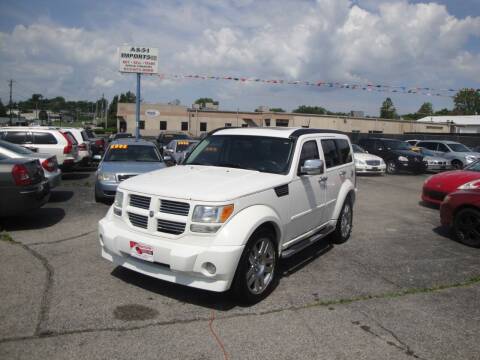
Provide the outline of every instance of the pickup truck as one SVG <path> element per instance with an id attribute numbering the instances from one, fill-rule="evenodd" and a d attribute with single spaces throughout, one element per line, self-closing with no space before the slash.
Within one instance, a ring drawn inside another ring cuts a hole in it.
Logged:
<path id="1" fill-rule="evenodd" d="M 300 128 L 224 128 L 212 132 L 199 143 L 181 165 L 147 173 L 125 180 L 119 185 L 114 202 L 107 214 L 99 223 L 98 233 L 102 256 L 115 264 L 152 277 L 188 286 L 217 292 L 232 291 L 238 301 L 249 304 L 262 300 L 274 289 L 279 277 L 279 260 L 294 254 L 328 235 L 334 243 L 343 243 L 350 237 L 356 189 L 355 169 L 351 144 L 347 136 L 332 130 Z"/>

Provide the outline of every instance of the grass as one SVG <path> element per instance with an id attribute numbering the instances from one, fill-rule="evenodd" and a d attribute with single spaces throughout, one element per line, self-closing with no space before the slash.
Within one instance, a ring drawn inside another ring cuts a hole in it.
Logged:
<path id="1" fill-rule="evenodd" d="M 3 241 L 7 242 L 11 242 L 13 243 L 14 241 L 10 234 L 4 231 L 1 231 L 0 234 L 0 240 Z"/>

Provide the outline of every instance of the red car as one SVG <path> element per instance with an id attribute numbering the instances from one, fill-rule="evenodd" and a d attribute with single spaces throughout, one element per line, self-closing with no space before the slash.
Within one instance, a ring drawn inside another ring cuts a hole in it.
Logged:
<path id="1" fill-rule="evenodd" d="M 480 180 L 476 180 L 461 186 L 462 190 L 457 191 L 447 195 L 441 205 L 440 210 L 441 221 L 442 225 L 447 226 L 453 229 L 453 233 L 457 240 L 467 245 L 475 247 L 480 247 Z"/>
<path id="2" fill-rule="evenodd" d="M 424 202 L 432 204 L 440 205 L 446 196 L 451 193 L 456 191 L 462 185 L 475 180 L 480 180 L 480 161 L 473 163 L 461 170 L 450 171 L 434 175 L 428 178 L 424 183 L 421 197 Z"/>

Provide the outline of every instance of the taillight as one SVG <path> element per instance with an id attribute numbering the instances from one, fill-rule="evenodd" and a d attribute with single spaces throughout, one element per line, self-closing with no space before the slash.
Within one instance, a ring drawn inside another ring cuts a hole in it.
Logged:
<path id="1" fill-rule="evenodd" d="M 29 174 L 28 175 L 28 170 L 25 165 L 20 164 L 16 164 L 12 169 L 12 175 L 16 185 L 19 186 L 30 185 L 32 182 L 32 180 Z"/>
<path id="2" fill-rule="evenodd" d="M 46 171 L 51 172 L 55 171 L 56 169 L 56 162 L 54 158 L 51 158 L 47 159 L 42 162 L 42 166 Z"/>
<path id="3" fill-rule="evenodd" d="M 95 141 L 96 146 L 98 146 L 98 147 L 103 149 L 104 145 L 104 141 L 103 139 L 99 139 Z"/>
<path id="4" fill-rule="evenodd" d="M 86 143 L 82 143 L 78 145 L 78 149 L 82 151 L 84 151 L 88 150 L 87 145 Z"/>
<path id="5" fill-rule="evenodd" d="M 67 144 L 64 148 L 63 153 L 65 154 L 69 154 L 71 153 L 73 149 L 73 145 L 70 139 L 66 135 L 65 133 L 61 132 L 61 133 L 67 142 Z"/>

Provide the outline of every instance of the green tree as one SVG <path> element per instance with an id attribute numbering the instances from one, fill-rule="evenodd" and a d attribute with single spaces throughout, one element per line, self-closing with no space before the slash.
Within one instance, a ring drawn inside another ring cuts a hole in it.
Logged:
<path id="1" fill-rule="evenodd" d="M 434 113 L 432 103 L 428 102 L 426 102 L 422 104 L 422 105 L 419 109 L 416 114 L 418 114 L 419 118 L 423 117 L 430 116 Z"/>
<path id="2" fill-rule="evenodd" d="M 124 103 L 135 103 L 136 101 L 136 96 L 133 92 L 129 91 L 126 91 L 128 92 L 124 94 L 122 93 L 119 98 L 119 102 Z"/>
<path id="3" fill-rule="evenodd" d="M 318 114 L 322 115 L 327 114 L 327 110 L 325 108 L 317 106 L 312 106 L 302 105 L 297 108 L 298 109 L 293 110 L 293 113 L 313 114 Z"/>
<path id="4" fill-rule="evenodd" d="M 480 89 L 469 89 L 465 88 L 458 91 L 454 98 L 454 106 L 455 104 L 454 110 L 456 114 L 463 115 L 474 115 L 480 113 Z"/>
<path id="5" fill-rule="evenodd" d="M 281 108 L 270 108 L 269 110 L 272 112 L 278 112 L 282 113 L 286 111 L 285 110 Z"/>
<path id="6" fill-rule="evenodd" d="M 396 109 L 391 98 L 386 98 L 386 99 L 382 104 L 381 108 L 380 109 L 380 116 L 381 118 L 390 119 L 394 119 L 398 117 L 396 110 Z"/>
<path id="7" fill-rule="evenodd" d="M 0 117 L 5 117 L 7 116 L 6 109 L 6 108 L 0 98 Z"/>
<path id="8" fill-rule="evenodd" d="M 435 112 L 434 115 L 442 116 L 446 116 L 451 114 L 452 112 L 453 111 L 446 109 L 448 108 L 445 108 Z"/>
<path id="9" fill-rule="evenodd" d="M 217 105 L 220 103 L 217 101 L 215 101 L 211 98 L 199 98 L 193 103 L 200 105 L 201 108 L 203 108 L 205 107 L 207 103 L 212 103 L 213 105 Z"/>
<path id="10" fill-rule="evenodd" d="M 116 126 L 117 112 L 119 96 L 117 95 L 115 95 L 112 100 L 109 106 L 108 111 L 108 116 L 107 123 L 108 127 L 115 126 Z"/>

